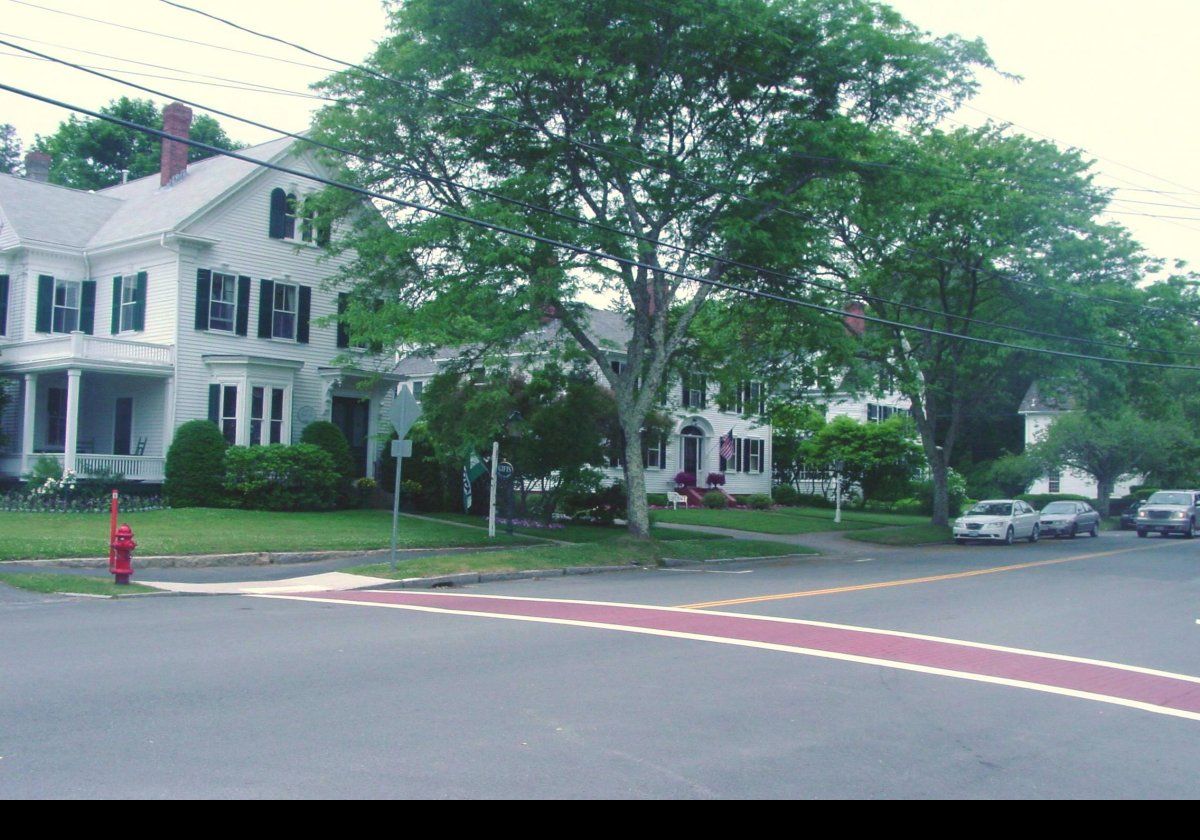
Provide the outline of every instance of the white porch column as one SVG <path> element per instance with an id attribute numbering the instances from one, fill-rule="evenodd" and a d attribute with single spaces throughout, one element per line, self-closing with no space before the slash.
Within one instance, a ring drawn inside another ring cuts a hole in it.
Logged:
<path id="1" fill-rule="evenodd" d="M 24 378 L 24 387 L 22 429 L 22 472 L 32 469 L 32 457 L 34 450 L 34 443 L 37 391 L 38 373 L 25 373 Z"/>
<path id="2" fill-rule="evenodd" d="M 175 398 L 175 377 L 171 376 L 166 380 L 164 388 L 164 410 L 163 414 L 164 420 L 162 431 L 162 456 L 165 456 L 171 445 L 175 428 L 176 403 Z"/>
<path id="3" fill-rule="evenodd" d="M 64 457 L 64 469 L 74 471 L 76 467 L 76 462 L 81 369 L 69 369 L 67 373 L 68 381 L 66 410 L 67 414 L 66 419 Z"/>

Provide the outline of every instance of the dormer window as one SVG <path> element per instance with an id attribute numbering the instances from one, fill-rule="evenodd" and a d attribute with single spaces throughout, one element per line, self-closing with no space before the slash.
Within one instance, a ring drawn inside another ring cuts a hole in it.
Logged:
<path id="1" fill-rule="evenodd" d="M 318 245 L 323 247 L 329 243 L 330 233 L 330 223 L 321 219 L 309 198 L 280 188 L 276 188 L 271 192 L 270 207 L 269 234 L 271 238 Z"/>

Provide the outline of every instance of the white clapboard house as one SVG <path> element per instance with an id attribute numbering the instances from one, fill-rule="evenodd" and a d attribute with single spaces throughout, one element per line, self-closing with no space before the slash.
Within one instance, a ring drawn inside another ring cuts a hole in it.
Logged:
<path id="1" fill-rule="evenodd" d="M 647 441 L 643 451 L 647 493 L 664 493 L 676 489 L 675 476 L 681 472 L 691 473 L 696 479 L 689 492 L 692 504 L 699 503 L 709 473 L 724 473 L 726 480 L 723 490 L 730 495 L 771 493 L 772 451 L 771 427 L 763 417 L 765 393 L 760 382 L 745 382 L 725 398 L 720 398 L 717 385 L 699 372 L 675 381 L 666 391 L 666 403 L 660 407 L 673 421 L 670 432 L 657 441 Z M 601 348 L 610 351 L 608 362 L 616 370 L 620 370 L 631 331 L 624 314 L 591 308 L 588 312 L 588 333 Z M 425 383 L 460 354 L 456 348 L 447 348 L 428 354 L 403 357 L 396 369 L 419 395 Z M 548 317 L 542 330 L 524 343 L 534 349 L 556 342 L 574 342 L 554 319 Z M 623 478 L 623 464 L 615 453 L 606 463 L 598 465 L 613 482 Z M 536 354 L 516 353 L 509 359 L 512 367 L 536 363 Z M 732 453 L 727 459 L 721 453 L 721 438 L 733 431 Z"/>
<path id="2" fill-rule="evenodd" d="M 26 474 L 37 459 L 49 455 L 79 473 L 114 472 L 133 480 L 160 481 L 174 430 L 185 421 L 208 418 L 219 425 L 230 444 L 249 445 L 296 441 L 304 425 L 316 419 L 332 420 L 346 433 L 362 475 L 374 474 L 383 414 L 394 390 L 394 378 L 378 379 L 365 391 L 359 365 L 335 366 L 335 359 L 351 351 L 335 322 L 340 292 L 324 287 L 346 257 L 327 259 L 323 246 L 336 232 L 305 210 L 305 195 L 317 189 L 310 181 L 221 155 L 188 165 L 186 145 L 164 140 L 161 173 L 94 192 L 68 189 L 47 183 L 48 157 L 31 153 L 24 178 L 0 175 L 0 379 L 9 397 L 0 428 L 5 439 L 0 471 L 5 477 Z M 246 157 L 320 174 L 320 164 L 296 142 L 284 138 L 244 150 Z M 175 102 L 163 111 L 166 132 L 187 135 L 191 111 Z M 361 359 L 363 370 L 377 367 L 371 359 Z"/>

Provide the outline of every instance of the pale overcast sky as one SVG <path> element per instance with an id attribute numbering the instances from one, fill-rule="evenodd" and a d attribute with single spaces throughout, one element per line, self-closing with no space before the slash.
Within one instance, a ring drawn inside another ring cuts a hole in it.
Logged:
<path id="1" fill-rule="evenodd" d="M 987 72 L 980 95 L 954 118 L 974 125 L 990 117 L 1013 124 L 1027 133 L 1083 148 L 1093 157 L 1106 185 L 1120 188 L 1113 218 L 1129 227 L 1153 255 L 1184 259 L 1200 270 L 1200 164 L 1194 151 L 1197 119 L 1193 107 L 1200 67 L 1194 56 L 1194 39 L 1200 28 L 1200 1 L 1187 0 L 895 0 L 890 4 L 925 31 L 983 37 L 1001 70 L 1024 77 L 1019 83 Z M 20 43 L 76 62 L 112 70 L 135 81 L 279 127 L 302 130 L 316 101 L 301 97 L 234 89 L 220 85 L 256 84 L 302 93 L 327 71 L 175 40 L 47 11 L 53 9 L 242 51 L 332 69 L 328 63 L 152 0 L 0 0 L 0 37 Z M 191 0 L 182 2 L 349 61 L 360 59 L 384 33 L 384 15 L 377 0 Z M 0 46 L 0 80 L 93 109 L 120 95 L 141 95 L 115 84 L 42 62 L 13 56 L 11 48 Z M 0 91 L 0 122 L 12 123 L 27 146 L 37 133 L 50 133 L 66 115 L 65 111 Z M 271 139 L 272 134 L 220 118 L 230 136 L 249 144 Z M 128 59 L 161 66 L 132 65 Z"/>

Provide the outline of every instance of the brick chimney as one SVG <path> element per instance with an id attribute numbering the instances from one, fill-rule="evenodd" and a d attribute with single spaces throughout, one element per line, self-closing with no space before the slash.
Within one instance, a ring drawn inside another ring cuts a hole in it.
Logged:
<path id="1" fill-rule="evenodd" d="M 848 303 L 844 309 L 844 318 L 843 320 L 845 327 L 852 335 L 861 337 L 864 333 L 866 328 L 866 322 L 862 316 L 865 315 L 865 307 L 861 301 L 854 300 Z"/>
<path id="2" fill-rule="evenodd" d="M 48 182 L 49 176 L 49 172 L 52 161 L 51 156 L 45 153 L 33 151 L 25 155 L 25 176 L 27 179 L 41 182 Z"/>
<path id="3" fill-rule="evenodd" d="M 187 144 L 163 138 L 161 148 L 160 185 L 166 186 L 186 172 L 189 148 Z M 192 117 L 192 110 L 179 102 L 173 102 L 163 109 L 163 131 L 168 134 L 185 138 L 190 137 L 190 128 Z"/>

